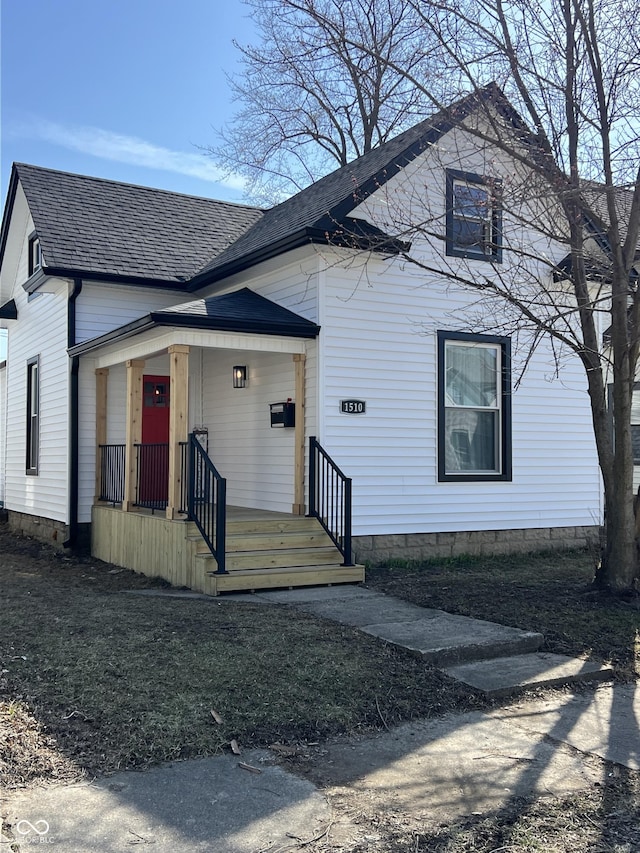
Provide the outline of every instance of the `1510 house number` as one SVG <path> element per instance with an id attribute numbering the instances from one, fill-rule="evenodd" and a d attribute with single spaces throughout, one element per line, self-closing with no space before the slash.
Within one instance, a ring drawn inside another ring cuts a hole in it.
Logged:
<path id="1" fill-rule="evenodd" d="M 366 401 L 358 400 L 350 399 L 352 400 L 340 400 L 340 412 L 348 414 L 364 414 L 366 411 Z"/>

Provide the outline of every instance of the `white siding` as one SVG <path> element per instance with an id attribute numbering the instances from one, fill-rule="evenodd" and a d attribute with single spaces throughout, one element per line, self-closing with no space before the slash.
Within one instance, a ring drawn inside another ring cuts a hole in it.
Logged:
<path id="1" fill-rule="evenodd" d="M 6 427 L 6 368 L 5 364 L 0 364 L 0 506 L 4 505 L 5 495 L 5 479 L 6 457 L 6 449 L 5 445 Z"/>
<path id="2" fill-rule="evenodd" d="M 327 274 L 321 350 L 324 370 L 320 433 L 323 444 L 354 482 L 354 535 L 586 525 L 600 522 L 600 482 L 583 373 L 576 359 L 564 359 L 560 379 L 554 379 L 554 363 L 548 347 L 541 345 L 531 362 L 520 386 L 513 394 L 513 482 L 438 483 L 437 476 L 437 376 L 436 329 L 460 330 L 460 321 L 473 303 L 473 296 L 451 285 L 425 287 L 398 265 L 371 260 L 366 287 L 358 286 L 358 270 L 345 268 L 340 276 L 335 264 Z M 339 414 L 339 399 L 352 397 L 367 400 L 367 414 L 358 416 Z M 514 359 L 514 381 L 523 362 L 516 352 Z"/>
<path id="3" fill-rule="evenodd" d="M 33 221 L 29 213 L 25 195 L 20 185 L 18 185 L 14 202 L 12 218 L 10 222 L 2 265 L 0 269 L 0 305 L 14 297 L 15 288 L 25 282 L 28 276 L 27 245 L 28 237 L 34 229 Z"/>
<path id="4" fill-rule="evenodd" d="M 76 342 L 81 343 L 87 340 L 101 335 L 144 316 L 150 312 L 188 301 L 194 297 L 178 292 L 120 285 L 108 285 L 103 283 L 85 282 L 81 294 L 76 303 Z"/>
<path id="5" fill-rule="evenodd" d="M 307 246 L 263 263 L 199 293 L 197 297 L 236 290 L 246 287 L 303 317 L 313 322 L 318 323 L 318 294 L 317 285 L 319 268 L 324 259 L 323 251 L 313 246 Z"/>
<path id="6" fill-rule="evenodd" d="M 284 401 L 294 397 L 294 365 L 291 355 L 261 354 L 205 351 L 203 355 L 204 369 L 203 397 L 204 425 L 209 427 L 209 454 L 221 474 L 227 478 L 228 504 L 290 512 L 293 502 L 294 429 L 271 428 L 269 404 Z M 246 389 L 232 389 L 232 366 L 238 363 L 247 364 L 249 380 Z"/>
<path id="7" fill-rule="evenodd" d="M 6 444 L 6 505 L 10 509 L 67 523 L 68 489 L 68 428 L 69 360 L 66 352 L 67 340 L 67 282 L 53 279 L 47 285 L 46 292 L 29 301 L 21 286 L 15 286 L 12 296 L 16 301 L 19 320 L 11 328 L 9 334 L 7 369 L 7 398 L 8 402 Z M 40 397 L 39 430 L 40 441 L 38 474 L 34 477 L 25 474 L 26 450 L 26 396 L 27 360 L 37 356 L 39 360 L 39 383 Z"/>

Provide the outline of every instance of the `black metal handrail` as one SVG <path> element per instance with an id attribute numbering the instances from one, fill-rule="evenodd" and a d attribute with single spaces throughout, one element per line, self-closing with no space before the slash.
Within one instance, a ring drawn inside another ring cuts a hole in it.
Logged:
<path id="1" fill-rule="evenodd" d="M 222 477 L 213 464 L 206 451 L 195 435 L 191 434 L 189 442 L 188 514 L 190 519 L 195 523 L 217 563 L 216 574 L 226 574 L 225 553 L 226 525 L 226 479 Z"/>
<path id="2" fill-rule="evenodd" d="M 180 504 L 177 510 L 182 513 L 188 514 L 188 500 L 189 478 L 188 472 L 189 470 L 189 441 L 185 442 L 179 442 L 180 460 L 181 485 L 180 492 Z"/>
<path id="3" fill-rule="evenodd" d="M 134 505 L 153 510 L 165 510 L 168 504 L 168 497 L 169 443 L 144 443 L 133 445 L 136 456 L 136 473 Z"/>
<path id="4" fill-rule="evenodd" d="M 354 565 L 352 559 L 352 480 L 345 475 L 317 441 L 315 437 L 311 437 L 309 447 L 309 515 L 318 519 L 327 533 L 343 555 L 345 567 Z"/>
<path id="5" fill-rule="evenodd" d="M 111 503 L 114 505 L 123 503 L 124 498 L 125 456 L 125 444 L 120 444 L 99 445 L 100 455 L 99 500 Z"/>

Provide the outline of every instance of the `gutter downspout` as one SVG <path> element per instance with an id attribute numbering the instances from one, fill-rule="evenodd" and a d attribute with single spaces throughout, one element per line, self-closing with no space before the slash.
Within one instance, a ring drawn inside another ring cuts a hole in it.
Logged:
<path id="1" fill-rule="evenodd" d="M 80 356 L 71 357 L 70 386 L 69 433 L 70 440 L 69 453 L 69 498 L 68 506 L 69 528 L 69 538 L 63 543 L 63 547 L 73 549 L 77 543 L 78 533 L 79 477 L 79 376 Z M 76 278 L 73 282 L 73 287 L 68 300 L 67 324 L 68 348 L 73 347 L 76 343 L 76 302 L 82 290 L 82 279 Z"/>

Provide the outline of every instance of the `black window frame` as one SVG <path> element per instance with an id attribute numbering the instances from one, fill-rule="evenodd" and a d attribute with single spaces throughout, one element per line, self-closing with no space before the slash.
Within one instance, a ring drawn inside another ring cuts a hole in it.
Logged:
<path id="1" fill-rule="evenodd" d="M 446 252 L 448 256 L 472 259 L 497 263 L 502 263 L 503 258 L 502 241 L 502 182 L 498 179 L 487 177 L 464 171 L 448 169 L 446 175 Z M 457 243 L 455 238 L 456 222 L 465 218 L 456 215 L 454 187 L 456 183 L 463 183 L 472 186 L 477 186 L 487 190 L 491 205 L 490 214 L 487 218 L 490 230 L 489 239 L 481 246 L 465 246 Z"/>
<path id="2" fill-rule="evenodd" d="M 437 369 L 438 373 L 437 426 L 438 482 L 463 482 L 512 481 L 512 417 L 511 360 L 511 341 L 509 337 L 440 330 L 437 333 Z M 445 394 L 445 356 L 446 344 L 451 341 L 459 341 L 469 343 L 477 343 L 499 347 L 501 352 L 500 403 L 499 427 L 500 431 L 500 449 L 499 453 L 500 471 L 492 472 L 447 472 L 446 467 Z"/>
<path id="3" fill-rule="evenodd" d="M 36 232 L 33 232 L 28 239 L 28 276 L 30 277 L 42 269 L 42 253 L 40 240 Z"/>
<path id="4" fill-rule="evenodd" d="M 25 456 L 26 474 L 32 476 L 37 476 L 39 471 L 40 429 L 40 356 L 35 356 L 27 361 L 26 406 L 26 452 Z M 35 399 L 35 414 L 32 408 Z M 34 387 L 34 375 L 35 377 L 35 390 Z"/>

